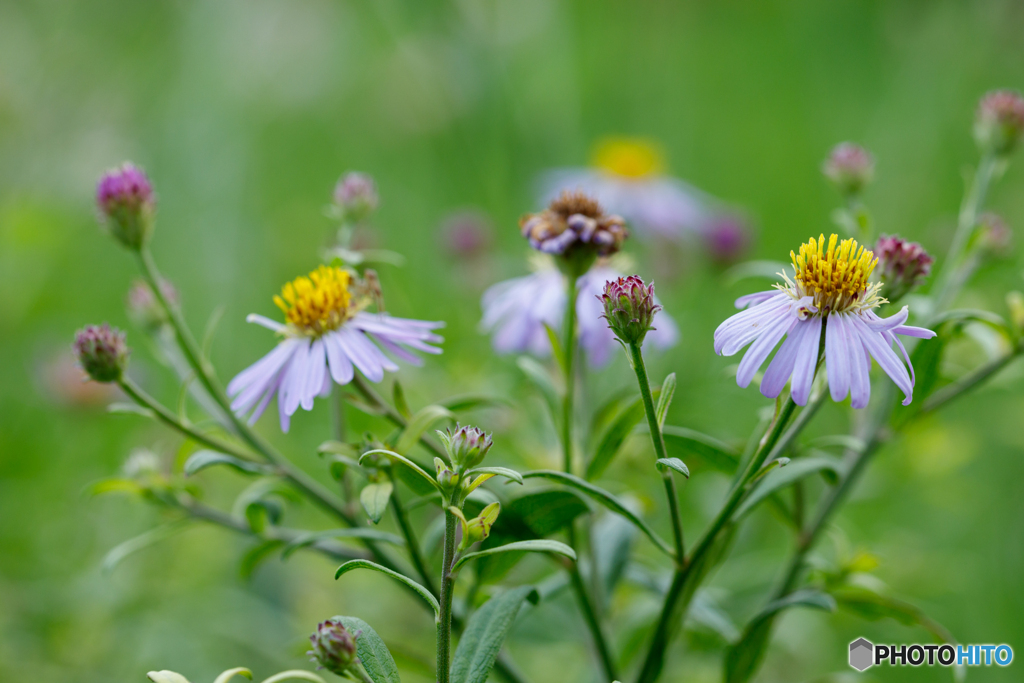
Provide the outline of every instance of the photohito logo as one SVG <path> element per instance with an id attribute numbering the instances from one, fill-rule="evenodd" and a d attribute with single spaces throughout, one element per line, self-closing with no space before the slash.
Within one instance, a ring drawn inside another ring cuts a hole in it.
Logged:
<path id="1" fill-rule="evenodd" d="M 1013 659 L 1013 649 L 1008 645 L 949 645 L 922 644 L 900 645 L 876 645 L 864 638 L 859 638 L 849 644 L 849 663 L 851 667 L 861 672 L 875 665 L 886 663 L 891 666 L 950 666 L 1009 666 Z"/>

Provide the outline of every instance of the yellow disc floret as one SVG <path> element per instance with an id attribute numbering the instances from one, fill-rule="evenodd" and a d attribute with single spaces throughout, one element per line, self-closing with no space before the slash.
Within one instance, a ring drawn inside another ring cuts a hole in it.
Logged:
<path id="1" fill-rule="evenodd" d="M 594 166 L 611 173 L 625 178 L 638 179 L 658 174 L 664 170 L 662 154 L 656 145 L 643 139 L 625 138 L 608 138 L 601 141 L 595 148 L 593 159 Z"/>
<path id="2" fill-rule="evenodd" d="M 353 304 L 353 298 L 350 291 L 351 277 L 348 272 L 340 268 L 321 265 L 318 269 L 310 273 L 308 277 L 301 276 L 283 286 L 281 296 L 274 296 L 274 303 L 284 312 L 287 322 L 299 331 L 312 336 L 316 336 L 339 327 L 358 310 L 359 306 Z"/>
<path id="3" fill-rule="evenodd" d="M 883 302 L 877 295 L 880 284 L 869 284 L 869 278 L 878 261 L 873 252 L 862 247 L 853 239 L 839 240 L 839 236 L 833 233 L 826 244 L 823 233 L 816 241 L 813 237 L 801 246 L 798 253 L 791 252 L 792 263 L 795 271 L 795 294 L 813 297 L 815 305 L 821 314 L 873 307 Z"/>

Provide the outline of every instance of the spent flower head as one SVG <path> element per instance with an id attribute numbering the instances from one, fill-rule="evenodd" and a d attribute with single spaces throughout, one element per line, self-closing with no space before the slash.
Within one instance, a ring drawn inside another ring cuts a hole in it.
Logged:
<path id="1" fill-rule="evenodd" d="M 602 302 L 604 309 L 603 317 L 618 339 L 628 345 L 641 345 L 647 333 L 654 328 L 652 324 L 655 314 L 663 308 L 654 301 L 654 284 L 646 285 L 639 276 L 632 275 L 606 282 L 603 294 L 597 297 Z"/>
<path id="2" fill-rule="evenodd" d="M 94 381 L 108 383 L 120 380 L 127 366 L 129 353 L 124 332 L 112 327 L 104 323 L 98 326 L 90 325 L 77 332 L 72 346 L 79 364 Z"/>
<path id="3" fill-rule="evenodd" d="M 822 173 L 830 179 L 844 196 L 858 195 L 872 179 L 874 171 L 874 160 L 871 154 L 861 146 L 851 142 L 844 142 L 834 147 L 822 166 Z"/>
<path id="4" fill-rule="evenodd" d="M 881 235 L 876 244 L 875 253 L 878 259 L 879 279 L 885 283 L 886 294 L 892 301 L 896 301 L 921 284 L 930 273 L 934 258 L 918 243 L 906 241 L 898 236 Z"/>
<path id="5" fill-rule="evenodd" d="M 333 195 L 334 202 L 341 211 L 344 220 L 357 223 L 363 220 L 378 207 L 379 198 L 374 180 L 370 175 L 359 172 L 347 172 L 336 184 Z"/>
<path id="6" fill-rule="evenodd" d="M 980 101 L 976 114 L 974 126 L 974 138 L 983 152 L 999 155 L 1006 155 L 1013 151 L 1024 132 L 1024 99 L 1019 92 L 1009 90 L 998 90 L 986 94 Z"/>
<path id="7" fill-rule="evenodd" d="M 456 425 L 455 429 L 449 429 L 443 432 L 439 431 L 438 434 L 444 444 L 452 464 L 458 472 L 464 472 L 480 464 L 493 444 L 491 436 L 477 427 Z"/>
<path id="8" fill-rule="evenodd" d="M 154 190 L 150 180 L 142 170 L 129 162 L 125 162 L 122 166 L 108 171 L 100 180 L 97 186 L 96 199 L 102 221 L 113 237 L 126 247 L 137 250 L 146 244 L 152 232 L 156 205 Z"/>
<path id="9" fill-rule="evenodd" d="M 606 215 L 597 200 L 582 192 L 563 191 L 544 211 L 524 216 L 520 221 L 521 233 L 536 250 L 556 256 L 560 267 L 571 277 L 578 277 L 587 271 L 597 258 L 609 256 L 619 251 L 628 233 L 622 218 L 615 215 Z"/>
<path id="10" fill-rule="evenodd" d="M 307 652 L 320 667 L 339 675 L 343 675 L 358 661 L 356 640 L 361 632 L 354 634 L 347 630 L 340 620 L 335 618 L 318 624 L 317 629 L 310 637 L 312 649 Z"/>

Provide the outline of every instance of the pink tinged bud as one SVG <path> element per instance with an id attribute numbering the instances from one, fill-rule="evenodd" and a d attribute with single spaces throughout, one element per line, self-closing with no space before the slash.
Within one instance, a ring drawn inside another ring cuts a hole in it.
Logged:
<path id="1" fill-rule="evenodd" d="M 313 648 L 307 652 L 320 667 L 339 675 L 343 675 L 357 660 L 356 655 L 357 651 L 356 640 L 360 633 L 353 634 L 337 619 L 331 619 L 319 624 L 315 633 L 309 637 Z"/>
<path id="2" fill-rule="evenodd" d="M 88 326 L 76 333 L 73 349 L 79 364 L 94 381 L 105 383 L 114 382 L 120 380 L 127 366 L 129 352 L 123 332 L 106 324 L 98 326 Z"/>
<path id="3" fill-rule="evenodd" d="M 884 293 L 891 301 L 895 301 L 922 283 L 930 273 L 934 258 L 926 252 L 920 244 L 906 241 L 897 236 L 888 236 L 882 235 L 878 241 L 873 253 L 878 259 L 878 274 L 885 286 Z"/>
<path id="4" fill-rule="evenodd" d="M 1009 90 L 998 90 L 986 94 L 980 101 L 975 119 L 974 130 L 975 139 L 982 151 L 998 155 L 1006 155 L 1013 151 L 1024 132 L 1024 100 L 1019 93 Z"/>
<path id="5" fill-rule="evenodd" d="M 988 253 L 995 256 L 1005 255 L 1011 248 L 1013 233 L 1006 221 L 1000 216 L 992 212 L 987 212 L 978 217 L 978 231 L 979 246 Z"/>
<path id="6" fill-rule="evenodd" d="M 463 426 L 457 426 L 454 431 L 450 429 L 440 433 L 451 461 L 457 472 L 464 472 L 480 464 L 493 444 L 491 436 L 477 427 Z"/>
<path id="7" fill-rule="evenodd" d="M 709 254 L 714 261 L 723 264 L 735 263 L 745 255 L 751 243 L 751 230 L 743 219 L 735 215 L 723 214 L 714 217 L 710 220 L 705 230 L 704 235 Z"/>
<path id="8" fill-rule="evenodd" d="M 632 275 L 607 282 L 603 294 L 598 297 L 604 307 L 604 317 L 617 338 L 625 344 L 642 344 L 647 332 L 651 330 L 654 316 L 662 307 L 654 302 L 654 285 L 645 285 L 639 276 Z"/>
<path id="9" fill-rule="evenodd" d="M 473 211 L 464 211 L 449 216 L 445 221 L 442 229 L 444 244 L 448 253 L 453 256 L 460 258 L 474 258 L 479 256 L 489 249 L 493 241 L 493 229 L 490 221 L 485 214 Z"/>
<path id="10" fill-rule="evenodd" d="M 142 170 L 127 161 L 121 166 L 107 172 L 100 180 L 97 186 L 96 200 L 102 221 L 113 237 L 126 247 L 137 250 L 144 246 L 152 233 L 156 204 L 155 196 L 151 182 Z"/>
<path id="11" fill-rule="evenodd" d="M 822 168 L 823 174 L 836 185 L 843 195 L 858 195 L 872 179 L 874 171 L 874 160 L 871 154 L 861 146 L 850 142 L 845 142 L 836 146 L 825 161 Z"/>
<path id="12" fill-rule="evenodd" d="M 342 177 L 335 186 L 333 197 L 336 205 L 341 209 L 344 220 L 355 223 L 362 221 L 378 207 L 379 199 L 375 183 L 372 177 L 367 174 L 356 172 L 349 172 Z"/>
<path id="13" fill-rule="evenodd" d="M 142 328 L 151 329 L 156 328 L 167 322 L 167 316 L 165 311 L 158 301 L 149 285 L 145 281 L 137 280 L 130 288 L 126 298 L 126 308 L 129 316 L 134 323 Z M 175 306 L 179 303 L 179 296 L 175 287 L 168 280 L 161 280 L 161 286 L 162 294 L 170 305 Z"/>

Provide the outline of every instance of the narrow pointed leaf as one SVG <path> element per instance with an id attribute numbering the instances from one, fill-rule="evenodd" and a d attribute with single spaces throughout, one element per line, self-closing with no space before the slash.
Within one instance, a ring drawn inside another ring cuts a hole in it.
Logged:
<path id="1" fill-rule="evenodd" d="M 408 422 L 395 446 L 396 451 L 403 454 L 410 452 L 427 430 L 440 421 L 453 420 L 455 416 L 447 409 L 438 405 L 428 405 L 416 413 Z"/>
<path id="2" fill-rule="evenodd" d="M 239 675 L 252 680 L 252 672 L 248 669 L 243 667 L 239 667 L 224 671 L 215 679 L 214 683 L 227 683 L 234 677 Z"/>
<path id="3" fill-rule="evenodd" d="M 399 671 L 392 656 L 383 640 L 371 626 L 359 618 L 344 616 L 336 616 L 348 630 L 353 633 L 362 632 L 356 639 L 357 655 L 364 668 L 374 683 L 400 683 Z"/>
<path id="4" fill-rule="evenodd" d="M 147 673 L 147 677 L 154 683 L 189 683 L 188 679 L 181 675 L 175 672 L 166 670 L 160 671 L 152 671 Z"/>
<path id="5" fill-rule="evenodd" d="M 517 365 L 526 376 L 539 390 L 549 410 L 551 417 L 556 426 L 559 422 L 558 415 L 558 393 L 547 370 L 535 360 L 527 356 L 522 356 L 517 359 Z"/>
<path id="6" fill-rule="evenodd" d="M 460 412 L 467 411 L 479 408 L 490 407 L 509 406 L 510 402 L 508 400 L 498 397 L 479 394 L 466 394 L 448 398 L 437 402 L 437 404 L 442 406 L 453 412 Z"/>
<path id="7" fill-rule="evenodd" d="M 684 477 L 689 478 L 690 474 L 689 470 L 683 461 L 678 458 L 663 458 L 656 461 L 656 466 L 659 471 L 663 471 L 667 469 L 671 469 L 683 475 Z"/>
<path id="8" fill-rule="evenodd" d="M 550 479 L 579 490 L 600 504 L 627 519 L 635 525 L 661 550 L 670 556 L 674 556 L 674 551 L 667 543 L 656 534 L 646 522 L 628 508 L 612 494 L 586 481 L 567 473 L 551 470 L 537 470 L 523 474 L 524 479 L 531 478 L 543 478 Z"/>
<path id="9" fill-rule="evenodd" d="M 360 493 L 360 501 L 368 517 L 374 524 L 378 524 L 386 511 L 394 488 L 393 484 L 389 481 L 367 484 Z"/>
<path id="10" fill-rule="evenodd" d="M 156 413 L 150 409 L 133 403 L 125 402 L 115 402 L 107 405 L 107 412 L 112 413 L 134 414 L 150 418 L 156 419 Z M 154 672 L 157 674 L 166 672 Z"/>
<path id="11" fill-rule="evenodd" d="M 435 597 L 424 587 L 420 584 L 406 576 L 373 562 L 366 560 L 352 560 L 341 565 L 336 572 L 335 578 L 338 579 L 344 574 L 355 569 L 365 568 L 382 573 L 411 588 L 433 608 L 436 614 L 440 614 L 440 607 Z"/>
<path id="12" fill-rule="evenodd" d="M 487 680 L 502 645 L 524 601 L 528 600 L 535 605 L 539 599 L 539 592 L 531 586 L 524 586 L 508 590 L 489 600 L 474 613 L 467 624 L 453 658 L 450 679 L 451 683 L 483 683 Z"/>
<path id="13" fill-rule="evenodd" d="M 277 683 L 288 680 L 302 680 L 309 681 L 313 683 L 326 683 L 322 677 L 314 673 L 303 670 L 288 670 L 274 675 L 265 679 L 261 683 Z"/>
<path id="14" fill-rule="evenodd" d="M 242 579 L 247 581 L 253 576 L 256 570 L 264 561 L 268 559 L 279 549 L 284 545 L 284 541 L 274 539 L 270 539 L 262 542 L 253 547 L 242 557 L 239 567 L 239 574 Z"/>
<path id="15" fill-rule="evenodd" d="M 191 476 L 209 467 L 217 465 L 226 465 L 240 472 L 248 474 L 263 474 L 268 473 L 268 468 L 261 463 L 245 460 L 229 455 L 209 450 L 201 450 L 192 454 L 185 463 L 183 467 L 183 472 L 186 477 Z"/>
<path id="16" fill-rule="evenodd" d="M 694 460 L 705 463 L 710 468 L 730 474 L 736 471 L 739 461 L 739 452 L 734 448 L 712 437 L 693 430 L 674 426 L 664 426 L 663 435 L 666 447 L 670 455 L 678 457 L 694 466 Z"/>
<path id="17" fill-rule="evenodd" d="M 461 557 L 453 566 L 453 571 L 457 571 L 470 560 L 498 554 L 514 552 L 518 553 L 529 552 L 537 552 L 561 555 L 576 561 L 576 555 L 572 548 L 558 541 L 542 539 L 533 540 L 516 542 L 467 554 Z"/>
<path id="18" fill-rule="evenodd" d="M 176 520 L 147 531 L 116 546 L 105 555 L 101 566 L 103 572 L 109 574 L 125 559 L 137 552 L 164 540 L 187 527 L 189 520 Z"/>
<path id="19" fill-rule="evenodd" d="M 384 449 L 377 449 L 365 452 L 359 459 L 360 466 L 366 456 L 373 454 L 380 453 L 386 455 L 392 460 L 401 463 L 414 472 L 438 490 L 440 490 L 439 485 L 433 477 L 411 460 L 395 452 Z"/>
<path id="20" fill-rule="evenodd" d="M 396 379 L 393 385 L 393 402 L 396 409 L 401 415 L 407 419 L 411 418 L 412 414 L 408 406 L 401 383 Z"/>
<path id="21" fill-rule="evenodd" d="M 677 385 L 676 374 L 671 372 L 666 378 L 662 385 L 656 410 L 656 415 L 659 426 L 664 426 L 668 411 L 675 393 Z"/>
<path id="22" fill-rule="evenodd" d="M 286 546 L 282 552 L 282 558 L 287 558 L 298 550 L 323 540 L 344 539 L 348 538 L 377 541 L 400 546 L 405 545 L 405 540 L 400 536 L 375 529 L 360 527 L 342 528 L 307 533 L 297 537 Z"/>
<path id="23" fill-rule="evenodd" d="M 504 477 L 523 485 L 523 479 L 520 473 L 512 469 L 501 467 L 476 467 L 469 471 L 467 474 L 485 473 Z"/>
<path id="24" fill-rule="evenodd" d="M 565 372 L 566 362 L 565 353 L 558 335 L 550 325 L 544 322 L 544 327 L 551 345 L 553 355 L 563 373 Z"/>
<path id="25" fill-rule="evenodd" d="M 645 411 L 641 397 L 637 397 L 634 401 L 628 404 L 623 410 L 612 422 L 602 436 L 594 454 L 587 467 L 586 478 L 592 480 L 600 476 L 612 461 L 621 448 L 626 439 L 640 421 L 644 418 Z"/>
<path id="26" fill-rule="evenodd" d="M 738 520 L 747 514 L 768 497 L 795 482 L 815 473 L 831 471 L 841 475 L 842 469 L 838 461 L 825 457 L 814 457 L 812 458 L 800 458 L 791 462 L 787 466 L 771 472 L 764 477 L 747 497 L 734 514 L 734 519 Z"/>
<path id="27" fill-rule="evenodd" d="M 359 449 L 354 445 L 334 440 L 324 441 L 317 449 L 317 452 L 322 455 L 325 454 L 340 455 L 355 458 L 359 456 Z"/>

